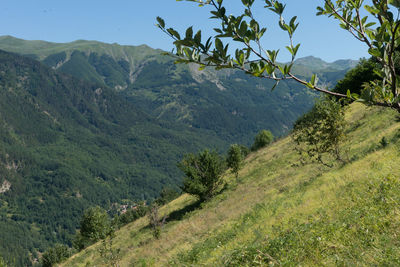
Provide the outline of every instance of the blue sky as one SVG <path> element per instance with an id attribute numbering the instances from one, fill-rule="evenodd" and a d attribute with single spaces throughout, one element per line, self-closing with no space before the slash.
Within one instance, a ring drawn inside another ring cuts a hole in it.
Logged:
<path id="1" fill-rule="evenodd" d="M 135 45 L 146 44 L 154 48 L 160 48 L 164 50 L 172 49 L 171 40 L 154 26 L 156 15 L 164 18 L 168 25 L 182 31 L 193 24 L 194 29 L 203 29 L 203 37 L 213 32 L 207 30 L 217 26 L 217 22 L 209 19 L 209 7 L 199 8 L 196 4 L 188 2 L 178 2 L 174 0 L 8 0 L 1 0 L 0 19 L 0 35 L 10 35 L 20 38 L 31 40 L 43 40 L 55 42 L 70 42 L 78 39 L 95 40 L 111 43 L 117 43 L 127 45 Z M 354 40 L 350 34 L 340 28 L 337 22 L 328 18 L 315 16 L 317 6 L 323 2 L 322 0 L 287 0 L 287 18 L 297 15 L 300 25 L 294 39 L 296 43 L 302 43 L 298 57 L 313 55 L 330 62 L 339 59 L 355 59 L 368 56 L 366 47 L 358 41 Z M 276 16 L 262 7 L 262 0 L 256 0 L 255 14 L 267 25 L 268 30 L 263 42 L 266 49 L 274 49 L 283 48 L 287 43 L 287 37 L 278 29 Z M 241 0 L 224 0 L 228 5 L 228 13 L 237 14 L 242 10 Z M 289 55 L 283 52 L 279 60 L 285 61 L 289 60 Z"/>

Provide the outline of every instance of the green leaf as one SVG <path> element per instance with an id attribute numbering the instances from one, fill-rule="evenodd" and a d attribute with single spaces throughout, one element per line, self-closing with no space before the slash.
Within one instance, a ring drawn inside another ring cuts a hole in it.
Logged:
<path id="1" fill-rule="evenodd" d="M 167 32 L 173 36 L 177 39 L 180 40 L 180 36 L 178 32 L 172 28 L 168 28 L 170 29 L 167 29 Z"/>
<path id="2" fill-rule="evenodd" d="M 185 39 L 188 40 L 192 40 L 193 36 L 193 29 L 194 28 L 190 27 L 186 30 Z"/>
<path id="3" fill-rule="evenodd" d="M 201 31 L 199 30 L 194 37 L 194 40 L 197 45 L 199 45 L 201 42 Z"/>
<path id="4" fill-rule="evenodd" d="M 156 18 L 158 22 L 161 27 L 161 28 L 165 28 L 165 24 L 164 20 L 160 17 L 158 17 Z"/>
<path id="5" fill-rule="evenodd" d="M 279 84 L 279 80 L 278 80 L 271 89 L 271 91 L 274 91 L 278 84 Z"/>
<path id="6" fill-rule="evenodd" d="M 318 82 L 318 78 L 316 74 L 313 74 L 311 78 L 310 84 L 314 87 L 317 83 Z"/>

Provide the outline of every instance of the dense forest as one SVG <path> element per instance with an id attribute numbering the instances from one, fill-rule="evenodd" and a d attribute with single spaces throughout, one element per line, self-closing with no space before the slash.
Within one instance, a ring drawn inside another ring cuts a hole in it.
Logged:
<path id="1" fill-rule="evenodd" d="M 155 198 L 165 185 L 179 185 L 180 177 L 175 165 L 183 153 L 209 145 L 222 147 L 223 143 L 214 135 L 206 132 L 195 131 L 183 125 L 166 123 L 153 119 L 137 109 L 129 102 L 113 93 L 110 89 L 54 72 L 36 61 L 1 51 L 0 56 L 0 118 L 1 122 L 0 133 L 0 184 L 11 184 L 0 196 L 1 200 L 0 214 L 1 218 L 1 250 L 7 260 L 16 261 L 15 265 L 25 265 L 31 262 L 26 252 L 42 251 L 50 244 L 57 242 L 70 243 L 84 208 L 97 204 L 107 208 L 113 203 L 120 203 L 123 199 L 142 200 Z"/>

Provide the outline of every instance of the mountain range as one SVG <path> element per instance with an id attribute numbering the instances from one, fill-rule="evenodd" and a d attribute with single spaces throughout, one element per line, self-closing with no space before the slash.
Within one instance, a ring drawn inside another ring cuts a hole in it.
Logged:
<path id="1" fill-rule="evenodd" d="M 121 203 L 125 200 L 141 201 L 154 199 L 164 186 L 178 187 L 183 179 L 176 166 L 183 154 L 209 148 L 225 151 L 231 142 L 250 145 L 255 134 L 262 129 L 270 129 L 277 137 L 288 133 L 294 120 L 309 109 L 317 95 L 291 81 L 283 82 L 271 93 L 272 82 L 255 78 L 235 71 L 217 72 L 211 69 L 200 71 L 194 65 L 175 65 L 171 57 L 161 55 L 161 51 L 145 46 L 136 47 L 102 43 L 94 41 L 79 41 L 63 44 L 40 41 L 27 41 L 4 35 L 0 41 L 0 185 L 0 254 L 18 266 L 31 265 L 41 252 L 48 246 L 58 242 L 70 244 L 83 210 L 90 206 L 99 205 L 106 208 L 115 203 Z M 343 60 L 329 63 L 310 57 L 296 61 L 296 71 L 307 79 L 313 71 L 318 74 L 322 83 L 328 86 L 336 83 L 355 62 L 351 60 Z"/>

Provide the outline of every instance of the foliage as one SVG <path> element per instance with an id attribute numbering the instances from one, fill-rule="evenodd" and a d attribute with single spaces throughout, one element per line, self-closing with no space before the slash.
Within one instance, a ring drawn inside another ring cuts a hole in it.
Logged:
<path id="1" fill-rule="evenodd" d="M 111 87 L 136 107 L 155 118 L 174 124 L 178 121 L 184 125 L 192 127 L 193 132 L 214 134 L 212 146 L 225 150 L 233 143 L 243 143 L 247 145 L 261 127 L 272 130 L 275 135 L 285 135 L 288 131 L 287 125 L 292 125 L 299 115 L 310 109 L 315 95 L 302 90 L 302 86 L 290 80 L 282 81 L 274 92 L 267 90 L 274 85 L 272 81 L 259 79 L 238 71 L 218 72 L 211 69 L 200 72 L 192 65 L 174 65 L 174 58 L 160 55 L 160 51 L 144 46 L 123 46 L 90 41 L 83 41 L 61 44 L 45 42 L 46 46 L 38 48 L 37 43 L 7 36 L 0 39 L 0 49 L 26 54 L 34 55 L 48 66 L 83 80 L 96 82 L 101 85 Z M 318 64 L 306 57 L 294 65 L 294 71 L 305 77 L 311 77 L 314 70 L 324 84 L 333 84 L 344 75 L 345 71 L 353 66 L 352 60 Z"/>
<path id="2" fill-rule="evenodd" d="M 346 123 L 343 110 L 341 104 L 333 99 L 326 98 L 318 100 L 312 110 L 301 117 L 297 120 L 293 128 L 293 132 L 291 136 L 294 141 L 296 146 L 295 148 L 302 156 L 307 155 L 312 160 L 314 160 L 327 166 L 333 166 L 326 161 L 327 154 L 337 160 L 343 161 L 340 149 L 340 145 L 344 138 L 344 134 Z"/>
<path id="3" fill-rule="evenodd" d="M 113 230 L 111 226 L 111 221 L 106 211 L 101 208 L 97 206 L 96 207 L 92 207 L 86 210 L 83 215 L 80 224 L 80 228 L 78 236 L 76 245 L 78 249 L 82 249 L 87 246 L 87 245 L 106 238 Z"/>
<path id="4" fill-rule="evenodd" d="M 149 211 L 148 216 L 149 220 L 149 224 L 152 229 L 153 236 L 157 239 L 159 239 L 161 235 L 161 231 L 164 224 L 167 218 L 166 214 L 163 218 L 160 218 L 159 211 L 159 207 L 157 204 L 153 204 Z"/>
<path id="5" fill-rule="evenodd" d="M 113 218 L 113 225 L 114 225 L 119 228 L 140 218 L 145 216 L 148 212 L 149 211 L 149 207 L 143 203 L 138 203 L 134 208 L 132 207 L 128 209 L 124 213 L 117 215 Z"/>
<path id="6" fill-rule="evenodd" d="M 234 144 L 230 146 L 230 147 L 227 154 L 227 160 L 226 158 L 227 164 L 227 166 L 232 169 L 232 173 L 234 173 L 236 177 L 237 180 L 238 176 L 238 173 L 242 166 L 243 156 L 243 152 L 240 145 L 236 144 Z"/>
<path id="7" fill-rule="evenodd" d="M 361 59 L 357 66 L 349 71 L 345 74 L 344 78 L 339 81 L 334 88 L 333 91 L 344 94 L 346 94 L 349 89 L 354 93 L 357 93 L 359 96 L 362 93 L 364 84 L 369 82 L 374 81 L 379 79 L 379 76 L 373 71 L 378 68 L 378 64 L 372 58 L 367 60 L 365 59 Z"/>
<path id="8" fill-rule="evenodd" d="M 163 205 L 175 199 L 180 195 L 174 188 L 170 187 L 166 186 L 168 187 L 165 187 L 161 190 L 160 195 L 156 200 L 155 202 L 159 205 Z"/>
<path id="9" fill-rule="evenodd" d="M 349 157 L 358 157 L 345 166 L 336 165 L 332 168 L 321 168 L 318 164 L 294 165 L 299 160 L 289 137 L 280 139 L 261 152 L 254 152 L 246 161 L 245 171 L 241 175 L 242 182 L 236 187 L 227 187 L 217 196 L 202 205 L 202 209 L 196 209 L 196 199 L 185 194 L 162 209 L 166 213 L 170 212 L 170 223 L 166 224 L 160 239 L 149 238 L 152 232 L 147 220 L 139 220 L 117 232 L 116 247 L 121 249 L 122 258 L 121 265 L 172 266 L 252 266 L 258 263 L 253 260 L 261 260 L 261 266 L 268 266 L 266 253 L 281 262 L 290 262 L 284 266 L 327 266 L 384 265 L 396 265 L 400 254 L 398 233 L 399 225 L 399 183 L 400 171 L 398 167 L 399 157 L 400 124 L 396 121 L 397 111 L 377 107 L 367 108 L 356 102 L 346 109 L 349 125 L 346 129 L 346 134 L 354 142 L 344 142 L 344 148 L 349 150 Z M 69 266 L 102 265 L 102 260 L 93 246 L 70 259 L 65 265 Z M 384 134 L 391 144 L 382 150 L 379 142 Z M 273 243 L 274 255 L 264 248 L 269 242 Z M 390 205 L 385 209 L 384 202 Z M 381 216 L 388 211 L 388 216 Z M 235 263 L 243 260 L 244 264 Z"/>
<path id="10" fill-rule="evenodd" d="M 199 197 L 200 201 L 204 201 L 208 200 L 216 194 L 219 187 L 223 182 L 222 179 L 222 174 L 225 170 L 225 166 L 224 161 L 216 151 L 209 151 L 207 149 L 197 154 L 187 154 L 177 166 L 182 170 L 186 177 L 185 177 L 183 182 L 182 191 Z"/>
<path id="11" fill-rule="evenodd" d="M 115 236 L 114 233 L 111 233 L 103 240 L 100 248 L 99 249 L 100 256 L 103 258 L 105 264 L 109 266 L 115 267 L 119 267 L 119 262 L 121 258 L 121 256 L 120 252 L 121 252 L 120 248 L 116 248 L 113 244 L 113 240 Z"/>
<path id="12" fill-rule="evenodd" d="M 7 265 L 4 259 L 0 256 L 0 267 L 7 267 Z"/>
<path id="13" fill-rule="evenodd" d="M 152 199 L 158 196 L 165 184 L 179 185 L 181 181 L 176 163 L 182 155 L 209 144 L 221 145 L 215 135 L 187 127 L 179 123 L 159 121 L 137 109 L 135 105 L 127 101 L 109 88 L 79 80 L 67 75 L 56 72 L 34 60 L 6 52 L 0 50 L 0 186 L 5 178 L 11 185 L 10 190 L 0 195 L 0 241 L 0 251 L 7 263 L 15 260 L 15 266 L 30 266 L 32 261 L 29 255 L 36 255 L 59 242 L 71 246 L 80 219 L 85 208 L 98 205 L 105 208 L 126 198 L 138 201 Z"/>
<path id="14" fill-rule="evenodd" d="M 255 151 L 270 144 L 273 140 L 274 138 L 272 134 L 269 130 L 261 130 L 255 137 L 254 142 L 251 148 L 252 151 Z"/>
<path id="15" fill-rule="evenodd" d="M 60 263 L 70 257 L 72 253 L 70 248 L 64 245 L 60 244 L 56 244 L 55 246 L 50 248 L 43 254 L 42 259 L 42 263 L 43 267 L 48 267 L 55 266 L 55 264 Z"/>
<path id="16" fill-rule="evenodd" d="M 386 137 L 384 135 L 380 141 L 380 143 L 383 148 L 387 147 L 389 143 Z"/>
<path id="17" fill-rule="evenodd" d="M 158 27 L 173 39 L 176 49 L 175 54 L 178 63 L 194 63 L 199 64 L 201 69 L 211 65 L 217 69 L 238 69 L 254 76 L 274 80 L 276 85 L 282 80 L 291 79 L 311 89 L 333 96 L 354 100 L 359 99 L 359 95 L 348 90 L 345 94 L 331 91 L 317 85 L 318 80 L 315 74 L 310 80 L 304 80 L 294 74 L 292 70 L 300 45 L 294 43 L 293 37 L 298 27 L 297 15 L 287 20 L 283 17 L 286 5 L 277 0 L 266 0 L 264 8 L 278 16 L 279 27 L 288 35 L 288 44 L 286 48 L 292 56 L 292 60 L 285 64 L 278 63 L 277 58 L 279 51 L 266 49 L 262 46 L 262 38 L 267 30 L 257 20 L 253 11 L 254 0 L 243 0 L 244 12 L 237 16 L 228 14 L 223 0 L 186 0 L 192 2 L 197 2 L 200 6 L 211 5 L 211 18 L 219 21 L 222 25 L 214 30 L 217 34 L 203 42 L 201 31 L 194 32 L 193 27 L 189 27 L 182 37 L 175 29 L 166 27 L 165 21 L 157 16 Z M 368 47 L 368 52 L 380 63 L 381 67 L 376 73 L 380 76 L 380 81 L 372 81 L 367 89 L 368 94 L 363 94 L 364 100 L 368 104 L 395 108 L 400 111 L 400 98 L 398 86 L 398 74 L 395 67 L 395 49 L 400 45 L 400 11 L 398 1 L 372 1 L 372 5 L 365 5 L 365 10 L 372 16 L 372 20 L 367 16 L 362 17 L 361 12 L 365 0 L 353 0 L 338 1 L 324 0 L 324 6 L 318 8 L 318 15 L 326 15 L 338 20 L 341 28 L 345 29 L 357 39 Z M 224 44 L 221 38 L 225 38 L 240 43 L 241 47 L 231 54 L 229 50 L 229 42 Z"/>

